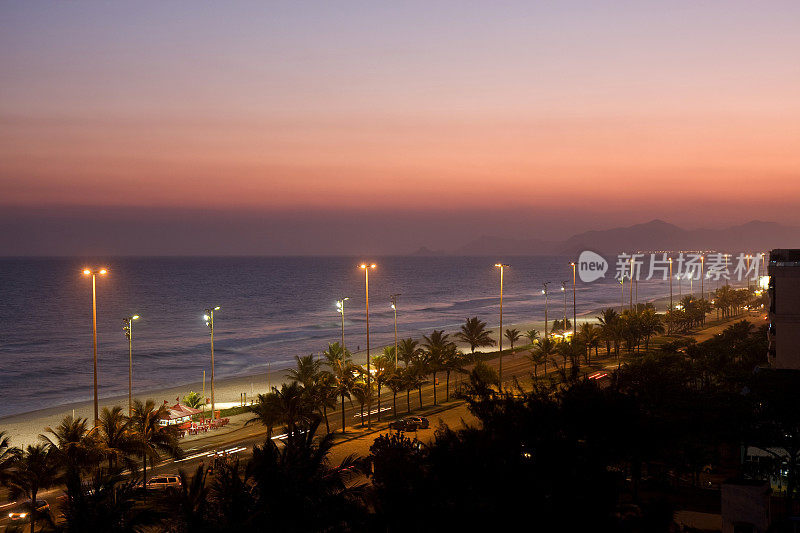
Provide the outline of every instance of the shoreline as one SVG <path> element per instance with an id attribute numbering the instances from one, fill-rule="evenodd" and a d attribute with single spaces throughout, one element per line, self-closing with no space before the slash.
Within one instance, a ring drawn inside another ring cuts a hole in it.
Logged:
<path id="1" fill-rule="evenodd" d="M 0 430 L 5 431 L 10 438 L 13 446 L 21 446 L 38 442 L 38 436 L 45 432 L 45 427 L 54 427 L 66 416 L 73 415 L 91 420 L 93 416 L 93 402 L 89 400 L 69 403 L 0 417 Z M 215 403 L 222 404 L 239 403 L 243 392 L 247 394 L 247 404 L 260 393 L 268 392 L 268 386 L 279 386 L 286 381 L 285 374 L 292 366 L 288 366 L 237 376 L 231 376 L 215 380 Z M 177 398 L 181 399 L 191 391 L 202 393 L 204 384 L 200 381 L 191 382 L 137 392 L 133 397 L 140 399 L 153 399 L 157 405 L 165 400 L 172 406 Z M 516 328 L 523 334 L 530 329 L 544 330 L 544 320 L 503 324 L 503 329 Z M 128 399 L 127 394 L 99 399 L 100 412 L 105 407 L 122 406 L 125 412 Z M 597 323 L 596 317 L 602 307 L 579 314 L 576 321 L 579 325 L 585 322 Z M 669 296 L 650 299 L 643 303 L 653 303 L 658 310 L 669 302 Z M 362 365 L 366 363 L 366 349 L 352 354 L 354 362 Z M 498 338 L 498 326 L 486 325 L 492 332 L 492 337 L 496 342 Z M 498 351 L 496 346 L 489 349 L 476 349 L 476 353 L 492 353 Z M 210 377 L 206 378 L 206 396 L 210 398 Z M 556 311 L 548 323 L 556 319 L 561 320 L 564 316 Z M 469 351 L 469 347 L 457 342 L 457 346 L 464 351 Z M 378 346 L 372 353 L 382 353 L 385 346 Z M 520 346 L 528 344 L 524 337 L 520 341 Z M 445 331 L 452 336 L 457 330 Z"/>

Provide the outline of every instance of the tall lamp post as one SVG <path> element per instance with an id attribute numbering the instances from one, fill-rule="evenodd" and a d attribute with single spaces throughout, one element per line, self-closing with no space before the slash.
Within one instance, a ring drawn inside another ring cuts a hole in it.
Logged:
<path id="1" fill-rule="evenodd" d="M 500 311 L 499 354 L 499 388 L 502 392 L 502 351 L 503 329 L 503 324 L 502 320 L 503 314 L 503 291 L 504 269 L 511 266 L 507 264 L 498 263 L 493 266 L 500 268 Z"/>
<path id="2" fill-rule="evenodd" d="M 704 257 L 702 254 L 700 258 L 701 260 L 701 270 L 700 274 L 701 288 L 701 299 L 704 299 L 704 280 L 705 276 L 704 269 Z"/>
<path id="3" fill-rule="evenodd" d="M 207 308 L 205 311 L 204 318 L 210 330 L 211 363 L 211 377 L 210 381 L 211 385 L 211 395 L 212 421 L 216 420 L 215 401 L 215 374 L 214 351 L 214 312 L 220 310 L 220 305 L 213 308 Z"/>
<path id="4" fill-rule="evenodd" d="M 349 300 L 349 297 L 344 297 L 336 302 L 337 311 L 341 314 L 341 340 L 342 354 L 344 357 L 345 349 L 344 331 L 345 313 L 345 301 Z"/>
<path id="5" fill-rule="evenodd" d="M 370 346 L 369 323 L 369 270 L 376 268 L 375 264 L 369 264 L 361 263 L 360 268 L 364 270 L 365 276 L 366 311 L 366 332 L 367 354 L 366 362 L 367 364 L 367 390 L 369 395 L 368 398 L 368 410 L 367 414 L 368 428 L 371 427 L 371 393 L 371 380 L 370 357 Z"/>
<path id="6" fill-rule="evenodd" d="M 673 307 L 673 288 L 672 284 L 673 276 L 673 262 L 672 258 L 669 258 L 669 277 L 670 299 L 670 312 L 672 311 Z"/>
<path id="7" fill-rule="evenodd" d="M 572 279 L 573 299 L 573 338 L 575 338 L 577 334 L 576 309 L 576 262 L 570 262 L 570 266 L 572 267 L 573 281 Z"/>
<path id="8" fill-rule="evenodd" d="M 397 299 L 400 295 L 400 293 L 390 295 L 391 307 L 394 313 L 394 339 L 395 337 L 394 363 L 395 369 L 397 368 L 398 358 L 398 341 L 397 318 Z"/>
<path id="9" fill-rule="evenodd" d="M 548 284 L 551 282 L 544 282 L 542 292 L 545 298 L 545 315 L 544 334 L 544 338 L 547 338 L 548 334 Z"/>
<path id="10" fill-rule="evenodd" d="M 750 260 L 752 257 L 752 255 L 748 253 L 745 257 L 747 262 L 747 272 L 746 276 L 747 280 L 747 285 L 748 293 L 750 290 L 750 278 L 749 274 L 750 268 Z"/>
<path id="11" fill-rule="evenodd" d="M 140 315 L 132 315 L 123 319 L 123 330 L 129 345 L 129 418 L 132 413 L 132 353 L 133 331 L 133 321 L 138 320 Z"/>
<path id="12" fill-rule="evenodd" d="M 107 269 L 103 268 L 96 270 L 85 268 L 83 271 L 84 276 L 91 276 L 92 282 L 92 317 L 93 339 L 93 383 L 94 405 L 94 423 L 97 427 L 99 423 L 98 390 L 97 365 L 97 322 L 96 299 L 96 276 L 99 275 L 103 276 L 107 274 Z"/>
<path id="13" fill-rule="evenodd" d="M 567 308 L 567 304 L 566 281 L 561 281 L 561 290 L 564 296 L 564 302 L 563 324 L 564 333 L 566 337 L 566 328 L 567 330 L 566 322 Z"/>

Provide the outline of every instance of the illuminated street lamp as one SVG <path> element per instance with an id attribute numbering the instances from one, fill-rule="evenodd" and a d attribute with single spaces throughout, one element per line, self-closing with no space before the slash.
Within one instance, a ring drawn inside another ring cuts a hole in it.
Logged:
<path id="1" fill-rule="evenodd" d="M 367 360 L 367 390 L 371 392 L 371 381 L 370 358 L 370 347 L 369 324 L 369 270 L 376 268 L 376 264 L 368 264 L 362 263 L 359 267 L 364 270 L 365 276 L 366 311 L 366 326 Z M 368 428 L 371 427 L 371 395 L 368 395 L 368 411 L 367 415 Z"/>
<path id="2" fill-rule="evenodd" d="M 564 331 L 566 334 L 566 314 L 567 304 L 566 281 L 562 281 L 561 284 L 561 290 L 564 296 L 564 301 L 563 326 Z"/>
<path id="3" fill-rule="evenodd" d="M 400 295 L 400 293 L 390 295 L 391 307 L 394 313 L 394 326 L 395 348 L 394 353 L 395 357 L 394 363 L 395 369 L 397 368 L 398 358 L 398 342 L 397 319 L 397 299 Z"/>
<path id="4" fill-rule="evenodd" d="M 82 271 L 84 276 L 91 276 L 92 280 L 92 313 L 93 335 L 93 377 L 94 409 L 94 422 L 96 427 L 99 423 L 98 392 L 97 367 L 97 322 L 96 299 L 96 276 L 99 275 L 103 276 L 107 274 L 107 269 L 103 268 L 96 270 L 86 268 Z"/>
<path id="5" fill-rule="evenodd" d="M 700 279 L 701 283 L 701 299 L 704 299 L 704 279 L 705 275 L 704 268 L 704 255 L 700 255 L 701 265 Z M 692 296 L 693 294 L 693 288 L 692 290 Z M 704 317 L 705 319 L 705 314 Z"/>
<path id="6" fill-rule="evenodd" d="M 544 337 L 547 338 L 548 332 L 548 284 L 551 282 L 544 282 L 542 291 L 541 291 L 545 298 L 545 316 L 544 333 Z"/>
<path id="7" fill-rule="evenodd" d="M 572 282 L 573 296 L 573 338 L 577 337 L 576 336 L 576 329 L 577 325 L 576 318 L 576 262 L 570 262 L 572 269 L 573 278 Z"/>
<path id="8" fill-rule="evenodd" d="M 750 260 L 753 256 L 750 254 L 746 254 L 745 258 L 747 262 L 747 271 L 746 275 L 747 281 L 747 286 L 748 292 L 750 289 L 750 279 L 749 274 L 750 264 Z"/>
<path id="9" fill-rule="evenodd" d="M 344 330 L 345 312 L 345 301 L 349 300 L 349 297 L 344 297 L 336 302 L 337 311 L 341 314 L 341 339 L 342 353 L 344 356 L 345 350 Z"/>
<path id="10" fill-rule="evenodd" d="M 671 257 L 668 259 L 669 263 L 669 277 L 670 299 L 670 310 L 672 310 L 673 306 L 673 288 L 672 284 L 673 276 L 673 260 Z"/>
<path id="11" fill-rule="evenodd" d="M 511 266 L 507 264 L 498 263 L 493 266 L 500 268 L 500 311 L 499 354 L 499 388 L 502 392 L 502 351 L 503 329 L 502 317 L 503 307 L 503 291 L 504 269 Z"/>
<path id="12" fill-rule="evenodd" d="M 140 319 L 139 315 L 132 315 L 123 319 L 123 330 L 129 345 L 129 418 L 132 413 L 132 353 L 133 331 L 133 321 Z"/>
<path id="13" fill-rule="evenodd" d="M 214 312 L 220 310 L 220 305 L 213 308 L 207 308 L 203 317 L 210 330 L 211 363 L 211 395 L 212 421 L 214 421 L 216 416 L 215 405 L 215 374 L 214 351 Z"/>

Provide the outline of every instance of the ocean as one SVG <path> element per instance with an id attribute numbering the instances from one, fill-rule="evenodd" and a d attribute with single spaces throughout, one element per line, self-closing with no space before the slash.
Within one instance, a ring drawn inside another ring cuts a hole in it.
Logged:
<path id="1" fill-rule="evenodd" d="M 122 327 L 124 317 L 137 313 L 141 318 L 134 323 L 134 366 L 136 389 L 144 390 L 201 381 L 203 370 L 210 372 L 209 330 L 203 321 L 204 308 L 221 306 L 215 315 L 215 365 L 218 378 L 238 376 L 289 366 L 294 356 L 323 352 L 329 343 L 340 340 L 341 319 L 335 304 L 338 298 L 349 297 L 345 309 L 345 341 L 349 349 L 366 348 L 364 271 L 358 268 L 361 258 L 340 257 L 288 257 L 126 258 L 0 258 L 0 416 L 92 399 L 92 349 L 91 280 L 81 274 L 85 266 L 108 267 L 109 275 L 97 278 L 99 396 L 108 397 L 127 394 L 128 346 Z M 456 330 L 467 317 L 477 316 L 496 328 L 499 318 L 499 270 L 493 266 L 497 258 L 477 257 L 367 257 L 378 266 L 370 272 L 370 331 L 373 350 L 393 343 L 393 316 L 389 296 L 398 292 L 398 328 L 400 337 L 418 337 L 435 329 Z M 504 278 L 504 326 L 544 320 L 543 282 L 550 282 L 549 320 L 560 319 L 565 306 L 560 282 L 567 281 L 567 315 L 572 315 L 570 257 L 512 257 Z M 589 313 L 605 306 L 620 306 L 620 285 L 608 273 L 607 278 L 588 284 L 577 282 L 577 315 Z M 638 300 L 644 301 L 670 294 L 666 281 L 641 281 Z"/>

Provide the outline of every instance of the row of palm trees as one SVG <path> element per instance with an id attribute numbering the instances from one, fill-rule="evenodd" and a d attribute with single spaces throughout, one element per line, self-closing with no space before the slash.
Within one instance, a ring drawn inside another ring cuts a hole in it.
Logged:
<path id="1" fill-rule="evenodd" d="M 116 502 L 117 485 L 123 483 L 125 469 L 136 474 L 141 464 L 142 486 L 147 482 L 147 464 L 152 466 L 165 455 L 176 458 L 181 456 L 176 426 L 162 426 L 159 421 L 168 414 L 165 405 L 156 406 L 153 400 L 134 400 L 131 416 L 125 415 L 121 407 L 103 408 L 97 427 L 89 427 L 87 419 L 66 416 L 56 428 L 47 427 L 39 437 L 40 442 L 22 447 L 11 447 L 9 439 L 0 431 L 0 483 L 7 487 L 11 498 L 24 498 L 35 503 L 39 492 L 57 485 L 65 487 L 64 515 L 68 530 L 87 531 L 99 513 L 107 514 L 108 508 L 104 506 L 101 512 L 99 499 L 102 494 L 97 484 L 111 484 L 106 495 Z M 30 513 L 30 531 L 34 531 L 38 517 L 33 504 Z M 129 483 L 130 493 L 136 484 L 135 475 Z"/>
<path id="2" fill-rule="evenodd" d="M 376 403 L 377 419 L 381 418 L 383 397 L 386 392 L 392 393 L 392 411 L 397 417 L 397 396 L 405 391 L 406 397 L 406 411 L 411 412 L 411 393 L 417 392 L 419 407 L 423 407 L 422 387 L 433 382 L 433 405 L 439 404 L 439 376 L 444 376 L 445 402 L 451 398 L 451 378 L 454 374 L 463 375 L 465 366 L 476 360 L 476 349 L 496 344 L 487 325 L 476 317 L 467 318 L 458 332 L 451 336 L 442 330 L 436 330 L 418 340 L 411 338 L 399 340 L 396 355 L 394 346 L 387 346 L 382 353 L 371 358 L 371 373 L 368 380 L 365 367 L 354 363 L 351 353 L 337 342 L 328 345 L 320 359 L 312 355 L 295 357 L 295 368 L 289 370 L 286 376 L 290 382 L 265 394 L 259 394 L 257 401 L 250 409 L 255 416 L 250 420 L 261 422 L 270 435 L 276 427 L 285 425 L 289 437 L 316 420 L 324 421 L 327 433 L 331 432 L 329 412 L 340 408 L 342 434 L 347 431 L 347 423 L 345 413 L 348 404 L 358 403 L 360 409 L 361 425 L 364 426 L 365 406 L 369 411 Z M 523 336 L 516 330 L 506 330 L 506 337 L 514 344 Z M 457 348 L 455 339 L 469 345 L 470 353 L 465 353 Z"/>

